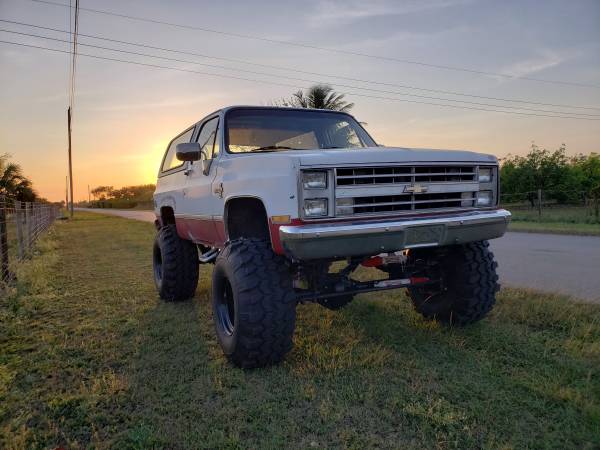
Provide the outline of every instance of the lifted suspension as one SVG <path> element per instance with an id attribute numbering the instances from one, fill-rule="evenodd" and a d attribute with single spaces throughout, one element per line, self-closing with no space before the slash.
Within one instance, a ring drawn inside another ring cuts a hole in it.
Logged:
<path id="1" fill-rule="evenodd" d="M 336 273 L 329 273 L 325 271 L 329 264 L 322 263 L 307 267 L 301 267 L 299 271 L 300 278 L 303 274 L 307 285 L 302 286 L 303 283 L 295 283 L 297 301 L 303 302 L 348 295 L 353 295 L 361 293 L 438 284 L 439 280 L 417 274 L 424 268 L 420 265 L 410 261 L 406 254 L 383 254 L 362 259 L 350 259 L 345 267 Z M 388 268 L 389 278 L 364 281 L 358 281 L 351 278 L 352 273 L 357 269 L 359 265 L 366 267 Z M 391 266 L 395 270 L 389 270 Z"/>

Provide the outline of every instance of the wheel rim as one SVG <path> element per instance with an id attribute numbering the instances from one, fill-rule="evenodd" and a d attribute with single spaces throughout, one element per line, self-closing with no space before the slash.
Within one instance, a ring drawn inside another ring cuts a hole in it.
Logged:
<path id="1" fill-rule="evenodd" d="M 160 248 L 157 244 L 154 249 L 153 256 L 153 264 L 154 274 L 155 280 L 157 285 L 160 285 L 162 281 L 162 257 Z"/>
<path id="2" fill-rule="evenodd" d="M 231 285 L 227 279 L 223 279 L 223 284 L 222 295 L 217 306 L 217 312 L 219 323 L 226 334 L 230 336 L 233 334 L 235 327 L 235 305 L 233 293 Z"/>

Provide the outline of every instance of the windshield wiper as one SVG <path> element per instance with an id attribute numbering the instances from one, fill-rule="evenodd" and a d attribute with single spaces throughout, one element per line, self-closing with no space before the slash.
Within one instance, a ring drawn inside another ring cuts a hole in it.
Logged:
<path id="1" fill-rule="evenodd" d="M 336 146 L 323 146 L 325 147 L 321 147 L 321 149 L 341 149 L 346 148 L 348 147 Z"/>
<path id="2" fill-rule="evenodd" d="M 295 148 L 284 146 L 270 145 L 272 146 L 267 146 L 261 147 L 254 149 L 251 150 L 251 152 L 264 151 L 283 150 L 296 150 Z"/>

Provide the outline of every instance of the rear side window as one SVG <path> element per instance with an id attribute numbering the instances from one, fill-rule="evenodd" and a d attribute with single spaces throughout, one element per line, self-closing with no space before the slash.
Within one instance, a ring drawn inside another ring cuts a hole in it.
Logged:
<path id="1" fill-rule="evenodd" d="M 194 126 L 181 134 L 174 139 L 170 143 L 163 161 L 163 163 L 161 171 L 164 172 L 183 166 L 183 162 L 178 160 L 176 157 L 176 145 L 180 143 L 189 143 L 194 130 Z"/>

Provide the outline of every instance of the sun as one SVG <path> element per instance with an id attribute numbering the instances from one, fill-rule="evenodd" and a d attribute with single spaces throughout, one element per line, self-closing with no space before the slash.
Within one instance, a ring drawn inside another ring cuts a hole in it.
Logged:
<path id="1" fill-rule="evenodd" d="M 151 145 L 150 150 L 144 156 L 140 164 L 140 168 L 144 182 L 151 183 L 155 183 L 160 164 L 164 155 L 168 142 L 165 140 L 161 140 Z"/>

